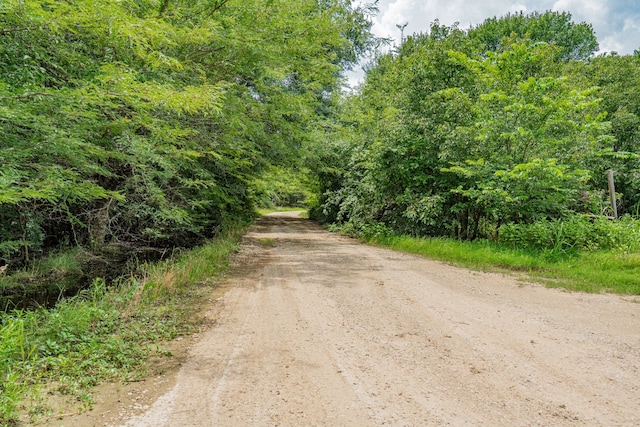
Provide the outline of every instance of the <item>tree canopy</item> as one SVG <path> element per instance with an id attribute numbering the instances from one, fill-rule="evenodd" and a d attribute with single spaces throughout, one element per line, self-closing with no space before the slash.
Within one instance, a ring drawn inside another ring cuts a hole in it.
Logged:
<path id="1" fill-rule="evenodd" d="M 246 217 L 251 211 L 251 181 L 270 165 L 288 164 L 295 159 L 326 104 L 340 88 L 342 70 L 353 65 L 361 54 L 373 46 L 369 19 L 370 7 L 354 7 L 349 0 L 248 0 L 240 2 L 225 0 L 107 0 L 98 2 L 86 0 L 54 1 L 8 0 L 0 3 L 0 259 L 19 263 L 60 244 L 78 244 L 97 249 L 112 243 L 166 246 L 190 244 L 216 232 L 230 218 Z"/>
<path id="2" fill-rule="evenodd" d="M 527 15 L 519 13 L 491 19 L 467 31 L 434 23 L 428 32 L 409 37 L 393 51 L 378 56 L 367 70 L 365 82 L 344 103 L 339 132 L 325 155 L 325 163 L 319 170 L 321 196 L 316 213 L 330 221 L 349 222 L 353 224 L 382 223 L 395 231 L 424 236 L 455 236 L 465 239 L 496 236 L 502 224 L 559 219 L 578 213 L 599 215 L 607 210 L 605 170 L 616 168 L 618 189 L 623 192 L 621 211 L 632 212 L 638 209 L 638 147 L 636 140 L 638 125 L 635 103 L 639 86 L 632 83 L 640 69 L 637 56 L 592 56 L 598 45 L 590 24 L 572 22 L 570 13 L 538 12 Z"/>
<path id="3" fill-rule="evenodd" d="M 355 65 L 364 53 L 373 52 L 377 42 L 370 31 L 375 5 L 356 6 L 349 0 L 196 0 L 160 0 L 54 1 L 6 0 L 0 6 L 0 260 L 18 265 L 61 245 L 79 245 L 99 252 L 108 245 L 170 246 L 191 245 L 219 231 L 226 223 L 249 215 L 255 202 L 315 200 L 315 211 L 329 221 L 380 222 L 396 230 L 418 235 L 444 235 L 470 239 L 495 235 L 502 224 L 562 218 L 577 213 L 597 215 L 606 211 L 604 171 L 615 168 L 622 212 L 637 212 L 640 205 L 638 129 L 640 121 L 639 56 L 593 55 L 599 46 L 590 24 L 573 22 L 570 14 L 550 11 L 498 16 L 467 30 L 434 22 L 427 32 L 409 36 L 394 50 L 377 54 L 366 70 L 366 81 L 351 94 L 342 93 L 343 71 Z M 312 172 L 306 178 L 291 175 L 304 170 Z"/>

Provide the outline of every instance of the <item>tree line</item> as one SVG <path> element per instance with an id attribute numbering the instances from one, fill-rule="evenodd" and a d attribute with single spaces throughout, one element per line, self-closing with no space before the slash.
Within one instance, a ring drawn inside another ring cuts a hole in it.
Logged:
<path id="1" fill-rule="evenodd" d="M 573 22 L 569 13 L 550 12 L 518 13 L 490 19 L 467 30 L 434 22 L 427 32 L 410 36 L 399 46 L 377 56 L 367 69 L 365 81 L 341 103 L 328 145 L 318 152 L 318 202 L 314 209 L 315 215 L 331 222 L 348 223 L 356 227 L 370 223 L 381 224 L 397 232 L 420 236 L 449 236 L 463 239 L 496 238 L 504 225 L 560 220 L 583 214 L 586 218 L 608 214 L 607 169 L 614 169 L 621 213 L 637 215 L 640 207 L 640 56 L 620 54 L 595 55 L 599 46 L 591 24 Z"/>
<path id="2" fill-rule="evenodd" d="M 226 223 L 250 216 L 255 195 L 251 185 L 262 172 L 275 166 L 294 164 L 311 131 L 317 128 L 341 86 L 342 72 L 373 46 L 374 40 L 369 31 L 371 6 L 354 7 L 349 0 L 102 0 L 37 1 L 33 0 L 4 0 L 0 5 L 0 264 L 17 267 L 54 249 L 77 245 L 99 253 L 108 245 L 162 247 L 190 246 L 218 232 Z"/>
<path id="3" fill-rule="evenodd" d="M 640 209 L 640 95 L 639 55 L 594 55 L 599 45 L 590 24 L 573 22 L 570 14 L 556 12 L 507 14 L 466 30 L 434 22 L 427 32 L 406 37 L 402 44 L 378 55 L 366 68 L 366 79 L 353 93 L 343 93 L 344 71 L 381 43 L 370 32 L 375 5 L 356 6 L 349 0 L 194 0 L 48 1 L 8 0 L 0 5 L 0 262 L 17 268 L 55 249 L 78 246 L 97 253 L 123 248 L 192 246 L 222 230 L 225 224 L 249 217 L 255 205 L 269 199 L 292 204 L 309 195 L 313 215 L 326 221 L 358 225 L 376 223 L 402 233 L 424 236 L 454 236 L 462 239 L 495 238 L 503 226 L 607 213 L 606 170 L 615 169 L 621 214 L 637 214 Z"/>

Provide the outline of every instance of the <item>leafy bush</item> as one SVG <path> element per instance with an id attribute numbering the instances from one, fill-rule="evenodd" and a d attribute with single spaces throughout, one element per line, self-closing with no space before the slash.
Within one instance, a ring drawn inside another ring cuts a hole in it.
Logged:
<path id="1" fill-rule="evenodd" d="M 585 215 L 575 215 L 559 220 L 539 220 L 530 224 L 521 224 L 511 223 L 502 225 L 499 230 L 499 242 L 517 248 L 558 252 L 608 250 L 616 250 L 628 253 L 640 252 L 640 220 L 627 216 L 615 221 L 602 217 L 592 217 Z"/>
<path id="2" fill-rule="evenodd" d="M 338 225 L 331 225 L 329 230 L 335 231 L 339 231 L 353 237 L 361 238 L 368 241 L 374 239 L 388 237 L 394 234 L 392 230 L 383 224 L 375 222 L 358 223 L 351 221 Z"/>

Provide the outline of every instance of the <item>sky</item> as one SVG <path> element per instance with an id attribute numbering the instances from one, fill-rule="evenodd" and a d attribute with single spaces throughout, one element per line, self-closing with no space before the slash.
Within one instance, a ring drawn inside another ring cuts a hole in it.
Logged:
<path id="1" fill-rule="evenodd" d="M 427 31 L 431 23 L 437 18 L 441 24 L 449 26 L 457 22 L 462 30 L 480 24 L 487 18 L 504 15 L 510 12 L 522 12 L 527 13 L 550 10 L 571 13 L 574 22 L 586 22 L 592 25 L 598 39 L 601 53 L 614 51 L 620 54 L 630 54 L 636 49 L 640 49 L 640 0 L 635 0 L 475 0 L 378 0 L 379 14 L 374 17 L 372 31 L 376 36 L 392 38 L 397 45 L 401 34 L 396 25 L 407 23 L 404 36 Z M 364 74 L 360 66 L 356 66 L 353 71 L 346 75 L 352 87 L 364 78 Z M 370 3 L 374 0 L 353 2 L 357 3 Z"/>

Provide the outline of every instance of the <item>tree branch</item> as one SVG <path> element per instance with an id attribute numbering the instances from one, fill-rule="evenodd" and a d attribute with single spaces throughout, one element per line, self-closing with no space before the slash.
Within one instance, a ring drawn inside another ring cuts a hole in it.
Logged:
<path id="1" fill-rule="evenodd" d="M 207 19 L 209 18 L 224 6 L 230 0 L 221 0 L 205 15 L 205 19 Z"/>
<path id="2" fill-rule="evenodd" d="M 0 29 L 0 34 L 5 35 L 3 34 L 8 34 L 16 32 L 27 31 L 46 28 L 45 27 L 47 26 L 35 26 L 31 27 L 12 28 L 6 29 Z"/>
<path id="3" fill-rule="evenodd" d="M 201 47 L 189 53 L 187 56 L 188 59 L 196 59 L 202 56 L 207 54 L 211 54 L 215 53 L 224 49 L 224 47 L 220 47 L 207 49 Z"/>

